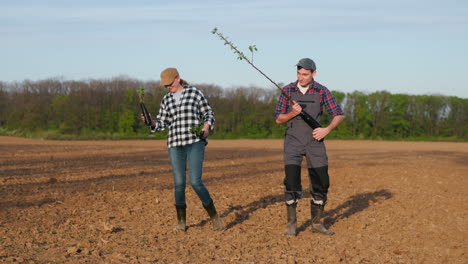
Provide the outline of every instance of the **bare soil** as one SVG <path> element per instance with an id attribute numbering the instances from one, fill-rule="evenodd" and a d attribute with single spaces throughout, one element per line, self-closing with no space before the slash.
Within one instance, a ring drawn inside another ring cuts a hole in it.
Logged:
<path id="1" fill-rule="evenodd" d="M 337 233 L 333 236 L 325 236 L 311 232 L 309 193 L 298 204 L 298 220 L 299 232 L 296 237 L 285 236 L 286 210 L 283 199 L 283 185 L 282 140 L 210 140 L 206 153 L 203 177 L 227 228 L 219 232 L 212 231 L 209 219 L 194 191 L 187 185 L 187 219 L 189 227 L 186 233 L 175 232 L 176 216 L 173 194 L 173 182 L 165 141 L 48 141 L 9 137 L 0 137 L 0 262 L 11 263 L 308 263 L 468 263 L 468 205 L 467 201 L 468 173 L 468 143 L 391 142 L 377 141 L 327 141 L 331 181 L 325 219 L 325 224 Z M 302 174 L 303 187 L 308 189 L 309 183 L 304 163 Z"/>

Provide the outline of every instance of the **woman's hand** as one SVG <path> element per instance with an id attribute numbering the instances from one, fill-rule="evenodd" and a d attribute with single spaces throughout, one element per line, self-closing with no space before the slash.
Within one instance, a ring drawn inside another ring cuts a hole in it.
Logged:
<path id="1" fill-rule="evenodd" d="M 151 120 L 151 127 L 155 127 L 156 123 L 155 122 L 152 118 L 151 114 L 149 113 L 148 112 L 149 117 Z M 143 122 L 145 122 L 145 118 L 142 112 L 140 115 L 140 117 Z"/>
<path id="2" fill-rule="evenodd" d="M 206 138 L 209 136 L 210 130 L 209 132 L 210 128 L 210 125 L 207 123 L 205 123 L 203 129 L 202 128 L 203 133 L 202 138 Z"/>

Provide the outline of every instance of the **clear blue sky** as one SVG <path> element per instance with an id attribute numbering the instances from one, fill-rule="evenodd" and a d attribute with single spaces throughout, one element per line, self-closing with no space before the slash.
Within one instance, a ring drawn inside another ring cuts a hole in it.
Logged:
<path id="1" fill-rule="evenodd" d="M 159 80 L 159 72 L 167 67 L 178 67 L 182 77 L 191 83 L 205 83 L 219 85 L 224 88 L 253 85 L 265 88 L 273 88 L 272 84 L 243 61 L 239 61 L 229 48 L 210 31 L 216 27 L 247 54 L 249 45 L 256 45 L 258 49 L 254 56 L 254 63 L 276 82 L 285 84 L 296 80 L 295 65 L 300 58 L 309 57 L 315 60 L 318 70 L 316 80 L 331 89 L 346 92 L 358 91 L 367 92 L 386 90 L 392 93 L 452 95 L 468 99 L 468 0 L 430 0 L 351 0 L 307 1 L 251 0 L 223 1 L 201 0 L 195 1 L 123 0 L 0 0 L 0 80 L 5 82 L 61 77 L 68 80 L 79 80 L 91 78 L 111 78 L 122 75 L 142 80 Z"/>

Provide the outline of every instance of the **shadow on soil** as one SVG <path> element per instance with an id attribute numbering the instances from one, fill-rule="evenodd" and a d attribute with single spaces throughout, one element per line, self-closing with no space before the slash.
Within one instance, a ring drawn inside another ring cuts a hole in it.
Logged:
<path id="1" fill-rule="evenodd" d="M 389 190 L 380 190 L 379 191 L 362 193 L 352 196 L 342 204 L 335 208 L 330 210 L 326 210 L 324 216 L 324 223 L 328 228 L 341 219 L 347 218 L 368 208 L 371 206 L 371 202 L 374 203 L 390 199 L 394 196 Z M 236 216 L 234 220 L 226 224 L 226 229 L 230 229 L 237 225 L 241 224 L 248 219 L 251 214 L 259 209 L 278 203 L 283 203 L 283 195 L 269 195 L 246 205 L 240 205 L 232 206 L 226 211 L 221 214 L 221 217 L 225 217 L 233 212 Z M 311 220 L 308 220 L 298 228 L 298 233 L 306 230 L 312 224 Z M 189 227 L 203 226 L 209 222 L 209 220 L 204 220 L 197 224 Z M 310 193 L 304 196 L 303 198 L 310 197 Z M 285 220 L 286 225 L 286 216 L 284 216 Z"/>
<path id="2" fill-rule="evenodd" d="M 40 200 L 28 202 L 29 201 L 19 201 L 14 203 L 6 202 L 0 202 L 0 209 L 6 209 L 15 207 L 18 208 L 36 207 L 40 207 L 46 204 L 52 204 L 63 201 L 63 199 L 62 199 L 45 198 Z"/>
<path id="3" fill-rule="evenodd" d="M 231 222 L 226 224 L 225 229 L 229 229 L 238 224 L 242 223 L 249 218 L 250 214 L 261 208 L 265 208 L 270 205 L 272 205 L 278 202 L 281 202 L 283 197 L 282 195 L 269 195 L 262 198 L 257 201 L 251 203 L 244 206 L 238 205 L 234 206 L 230 206 L 228 210 L 222 213 L 221 216 L 223 218 L 232 213 L 236 214 L 236 219 Z M 204 220 L 199 223 L 188 227 L 198 227 L 206 225 L 210 220 Z"/>
<path id="4" fill-rule="evenodd" d="M 346 201 L 342 204 L 335 208 L 330 210 L 326 210 L 324 216 L 323 220 L 326 227 L 328 228 L 334 224 L 341 219 L 347 218 L 368 208 L 371 206 L 371 202 L 373 203 L 382 201 L 390 199 L 393 197 L 393 194 L 387 190 L 381 190 L 373 192 L 368 192 L 352 196 Z M 306 230 L 313 223 L 310 219 L 298 228 L 298 233 Z"/>

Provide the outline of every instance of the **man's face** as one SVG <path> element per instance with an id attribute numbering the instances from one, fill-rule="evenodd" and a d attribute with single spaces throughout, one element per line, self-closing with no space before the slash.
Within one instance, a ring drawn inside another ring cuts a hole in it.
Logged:
<path id="1" fill-rule="evenodd" d="M 302 68 L 297 71 L 297 77 L 298 81 L 301 86 L 306 86 L 310 85 L 311 82 L 316 73 L 316 71 L 312 72 L 311 70 L 307 70 L 307 69 Z"/>

